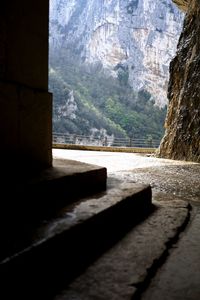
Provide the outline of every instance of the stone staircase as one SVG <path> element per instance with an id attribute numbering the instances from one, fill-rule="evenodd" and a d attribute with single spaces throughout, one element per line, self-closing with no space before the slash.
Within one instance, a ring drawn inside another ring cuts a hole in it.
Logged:
<path id="1" fill-rule="evenodd" d="M 1 235 L 2 239 L 0 273 L 0 280 L 1 284 L 0 299 L 53 299 L 65 287 L 69 284 L 104 253 L 114 245 L 137 224 L 149 215 L 153 208 L 151 200 L 151 187 L 146 185 L 118 182 L 107 179 L 106 169 L 101 167 L 86 164 L 73 161 L 56 160 L 53 167 L 34 176 L 22 176 L 12 183 L 12 189 L 9 189 L 10 183 L 4 181 L 3 190 L 7 191 L 5 204 L 1 208 Z"/>

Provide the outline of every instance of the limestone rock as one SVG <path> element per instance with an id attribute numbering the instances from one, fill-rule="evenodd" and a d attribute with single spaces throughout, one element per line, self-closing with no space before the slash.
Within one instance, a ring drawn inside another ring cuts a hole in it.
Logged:
<path id="1" fill-rule="evenodd" d="M 101 63 L 104 69 L 116 77 L 120 71 L 125 72 L 131 86 L 137 91 L 144 89 L 151 93 L 157 105 L 164 106 L 167 102 L 167 88 L 169 71 L 168 67 L 171 60 L 175 56 L 176 47 L 182 28 L 182 23 L 184 14 L 176 7 L 171 0 L 111 0 L 107 1 L 103 0 L 52 0 L 50 10 L 50 55 L 57 56 L 69 49 L 77 52 L 81 59 L 81 63 L 92 64 Z"/>

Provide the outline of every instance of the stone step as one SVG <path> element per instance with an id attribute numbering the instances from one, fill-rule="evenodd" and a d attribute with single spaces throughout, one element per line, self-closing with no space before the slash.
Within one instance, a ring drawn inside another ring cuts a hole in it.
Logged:
<path id="1" fill-rule="evenodd" d="M 28 170 L 9 170 L 1 176 L 1 196 L 2 200 L 0 203 L 0 233 L 1 239 L 0 256 L 0 260 L 6 255 L 10 255 L 20 250 L 26 246 L 29 241 L 31 233 L 41 220 L 50 218 L 63 207 L 79 199 L 105 190 L 107 185 L 107 172 L 106 168 L 71 160 L 62 160 L 56 159 L 53 163 L 53 167 L 44 170 L 30 175 Z"/>
<path id="2" fill-rule="evenodd" d="M 97 196 L 88 198 L 64 208 L 57 218 L 43 224 L 37 231 L 31 245 L 22 251 L 0 262 L 0 268 L 1 292 L 0 299 L 51 299 L 64 286 L 75 278 L 80 274 L 103 253 L 117 242 L 135 225 L 147 216 L 152 211 L 151 194 L 151 186 L 131 183 L 122 183 L 115 187 L 110 188 L 102 195 L 97 194 Z M 2 298 L 6 291 L 7 296 Z"/>
<path id="3" fill-rule="evenodd" d="M 193 225 L 199 228 L 200 214 L 199 215 L 199 221 L 192 223 L 187 230 L 185 236 L 184 231 L 190 219 L 191 206 L 186 202 L 175 197 L 173 201 L 168 199 L 168 194 L 160 194 L 158 203 L 153 198 L 154 209 L 152 214 L 145 220 L 136 226 L 131 230 L 116 244 L 99 258 L 71 283 L 65 285 L 64 289 L 53 299 L 56 300 L 94 300 L 98 299 L 105 300 L 130 300 L 143 299 L 147 300 L 174 299 L 198 299 L 200 289 L 199 285 L 200 271 L 198 267 L 194 273 L 194 266 L 199 264 L 199 245 L 200 243 L 199 230 L 193 231 L 190 230 Z M 193 297 L 185 298 L 186 290 L 191 287 Z M 196 239 L 190 237 L 196 234 Z M 194 257 L 194 264 L 190 263 Z M 184 264 L 188 264 L 186 269 Z M 144 294 L 147 289 L 147 295 Z M 176 274 L 175 278 L 173 279 L 174 274 Z"/>

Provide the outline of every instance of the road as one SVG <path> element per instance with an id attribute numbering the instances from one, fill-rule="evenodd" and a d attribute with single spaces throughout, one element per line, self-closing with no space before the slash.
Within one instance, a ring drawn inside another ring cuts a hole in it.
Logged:
<path id="1" fill-rule="evenodd" d="M 97 165 L 102 166 L 107 168 L 108 173 L 118 171 L 130 171 L 137 168 L 146 168 L 158 166 L 177 165 L 183 165 L 187 164 L 186 162 L 174 161 L 166 159 L 159 159 L 151 155 L 147 155 L 131 153 L 112 152 L 90 151 L 73 150 L 53 149 L 53 154 L 54 158 L 69 159 Z"/>

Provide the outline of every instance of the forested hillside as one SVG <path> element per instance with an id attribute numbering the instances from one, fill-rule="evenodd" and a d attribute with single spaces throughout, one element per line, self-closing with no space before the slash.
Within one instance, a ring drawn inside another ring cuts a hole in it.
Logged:
<path id="1" fill-rule="evenodd" d="M 166 107 L 162 108 L 155 106 L 150 94 L 145 89 L 135 93 L 128 83 L 126 70 L 122 68 L 117 78 L 115 78 L 103 71 L 101 64 L 84 66 L 78 63 L 75 55 L 70 52 L 68 57 L 65 51 L 65 55 L 53 60 L 51 65 L 49 74 L 50 88 L 54 95 L 53 128 L 54 132 L 65 133 L 70 133 L 86 135 L 93 135 L 97 137 L 104 136 L 145 138 L 150 135 L 154 138 L 161 138 L 163 134 L 163 125 L 166 113 Z"/>

